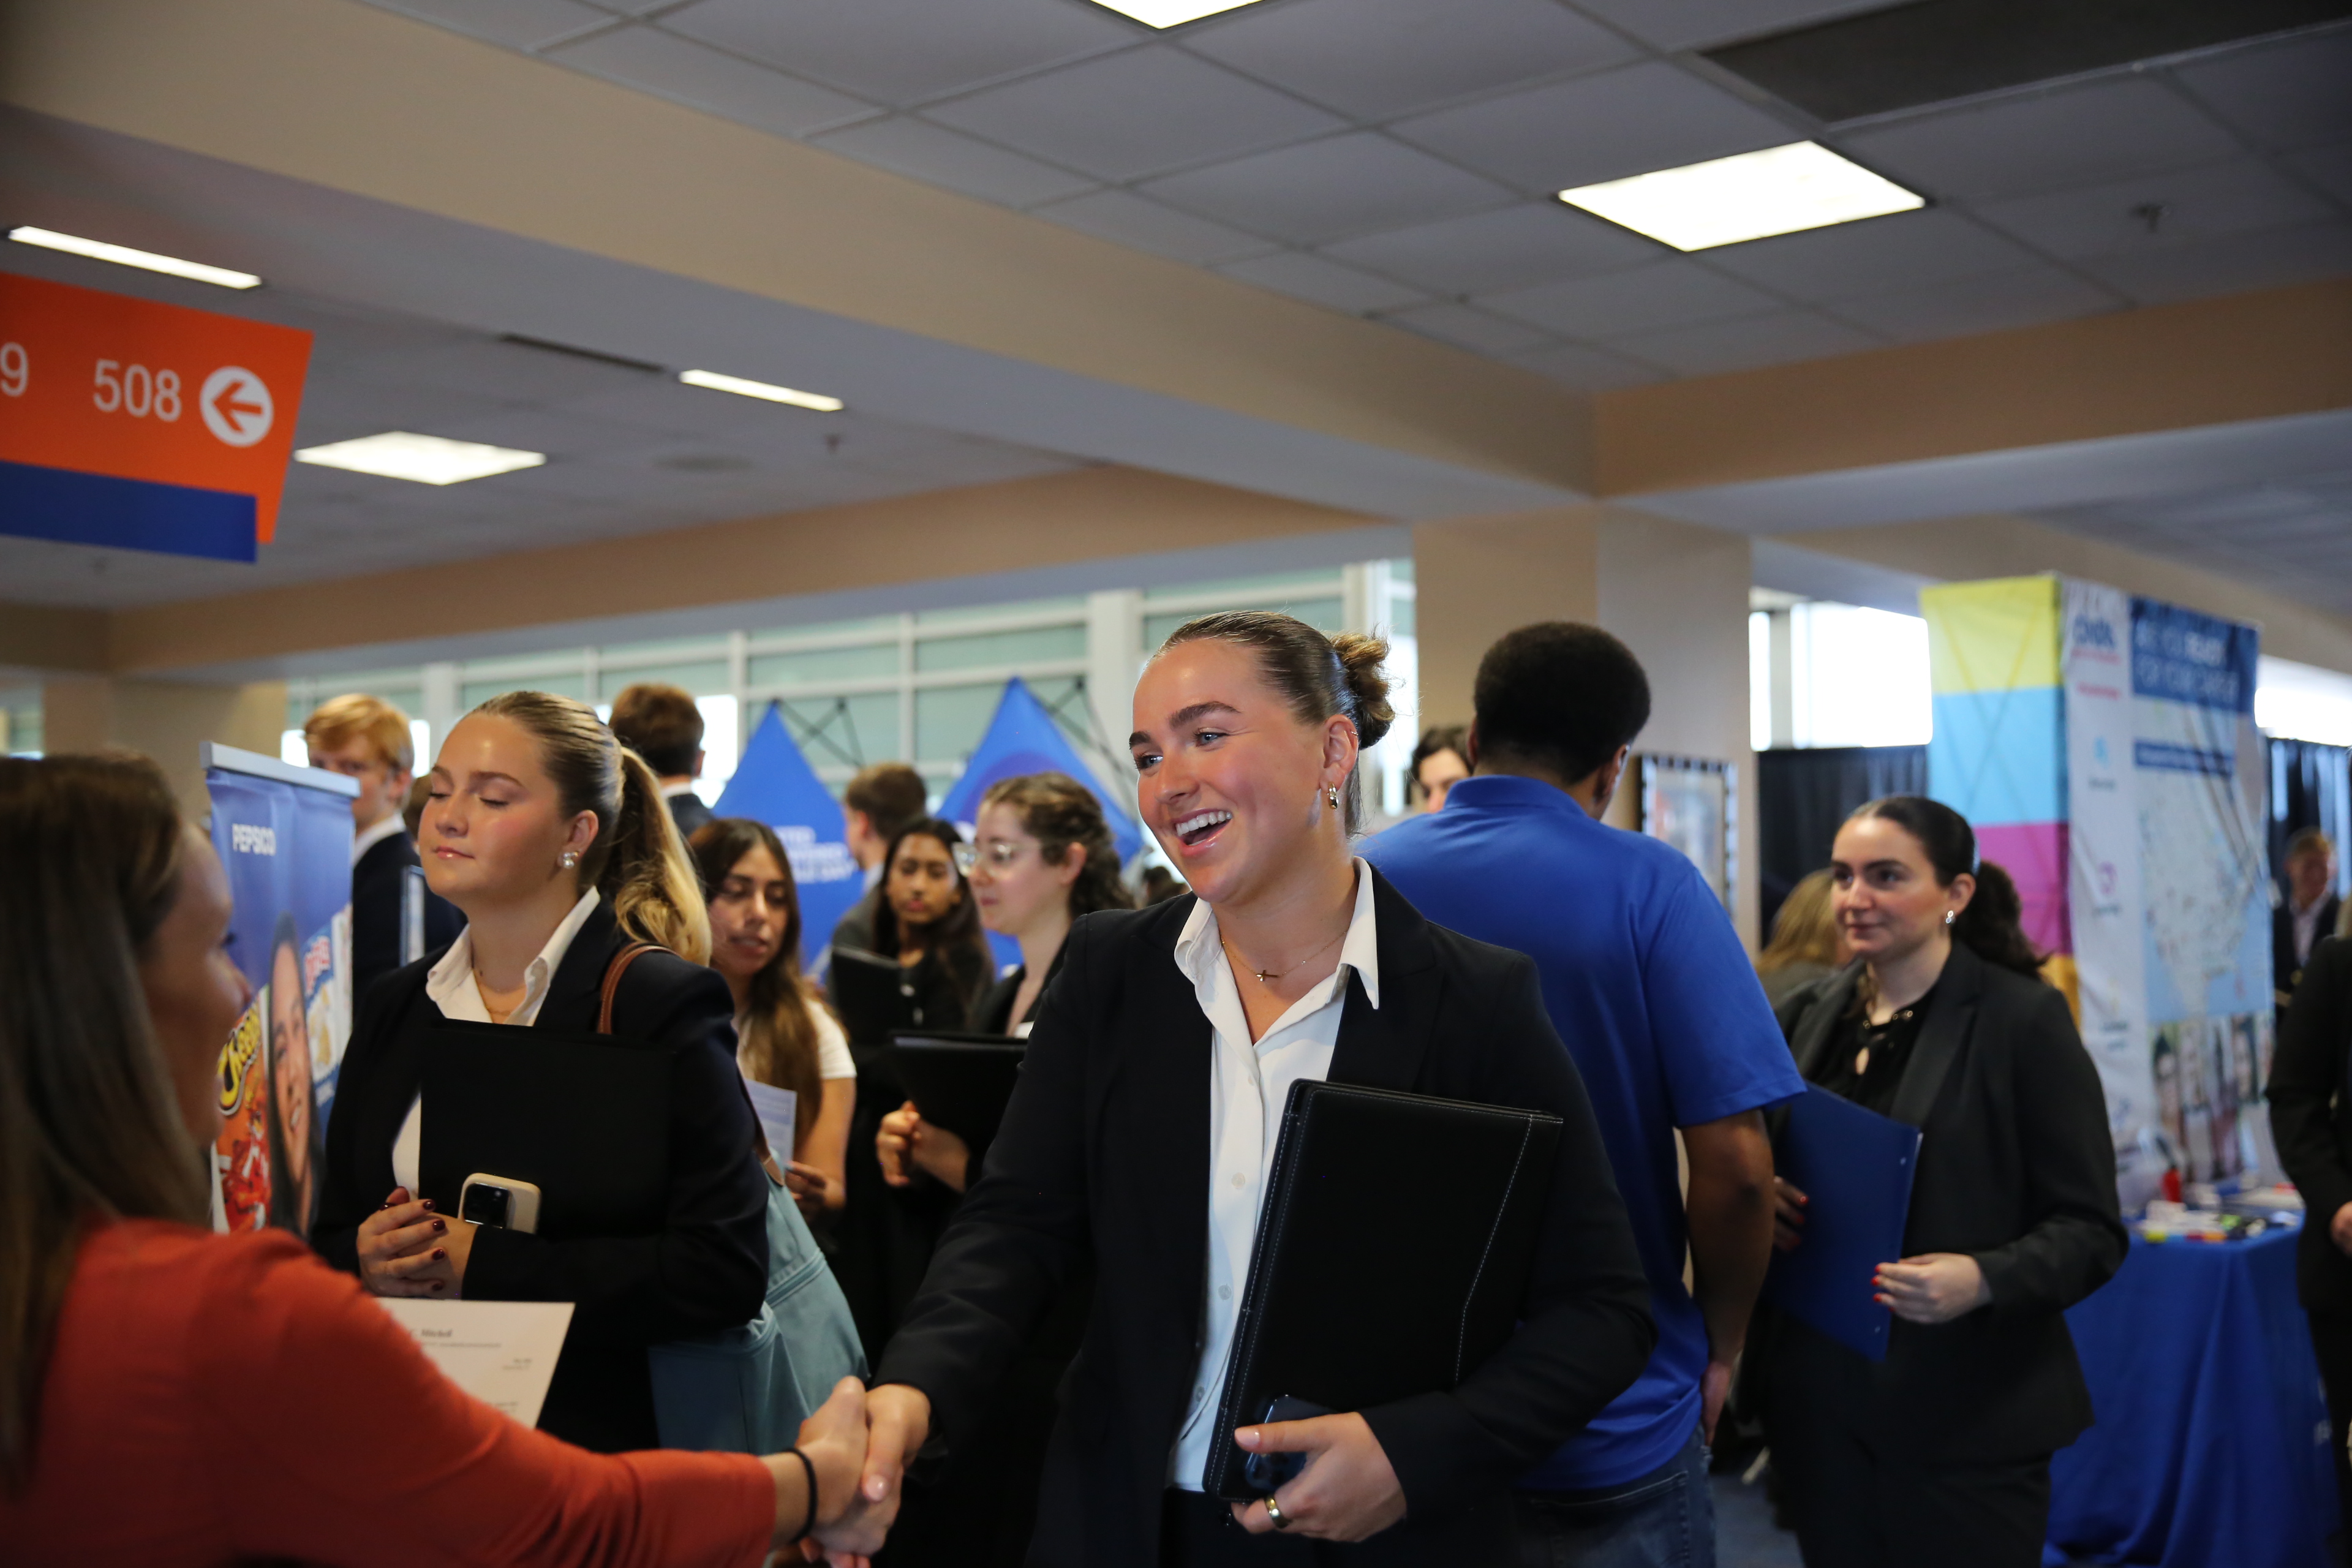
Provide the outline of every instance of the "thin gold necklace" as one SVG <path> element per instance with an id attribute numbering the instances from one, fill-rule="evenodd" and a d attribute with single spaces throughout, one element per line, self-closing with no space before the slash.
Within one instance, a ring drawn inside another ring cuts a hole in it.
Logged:
<path id="1" fill-rule="evenodd" d="M 1245 968 L 1262 984 L 1271 984 L 1297 971 L 1340 941 L 1348 933 L 1345 929 L 1287 968 L 1277 971 L 1258 969 L 1252 965 L 1221 935 L 1221 945 L 1230 957 Z"/>

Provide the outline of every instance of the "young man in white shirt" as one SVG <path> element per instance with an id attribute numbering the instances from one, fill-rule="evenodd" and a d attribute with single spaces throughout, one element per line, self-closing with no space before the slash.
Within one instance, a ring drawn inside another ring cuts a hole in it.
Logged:
<path id="1" fill-rule="evenodd" d="M 304 734 L 310 765 L 351 778 L 361 787 L 352 805 L 355 833 L 352 847 L 352 995 L 355 1005 L 374 981 L 402 966 L 404 911 L 409 868 L 421 865 L 417 851 L 405 832 L 402 811 L 414 781 L 414 746 L 409 717 L 396 707 L 369 694 L 341 695 L 322 704 L 305 721 Z M 453 908 L 420 887 L 425 916 L 424 951 L 428 952 L 455 941 L 463 921 Z"/>

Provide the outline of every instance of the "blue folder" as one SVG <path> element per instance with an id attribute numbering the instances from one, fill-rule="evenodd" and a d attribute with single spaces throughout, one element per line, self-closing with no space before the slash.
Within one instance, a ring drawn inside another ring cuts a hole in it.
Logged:
<path id="1" fill-rule="evenodd" d="M 1816 1085 L 1791 1103 L 1776 1154 L 1777 1173 L 1809 1197 L 1800 1245 L 1791 1252 L 1774 1252 L 1763 1292 L 1765 1300 L 1875 1362 L 1886 1356 L 1892 1313 L 1876 1300 L 1872 1280 L 1877 1265 L 1902 1259 L 1904 1237 L 1921 1136 L 1919 1130 L 1864 1109 Z"/>

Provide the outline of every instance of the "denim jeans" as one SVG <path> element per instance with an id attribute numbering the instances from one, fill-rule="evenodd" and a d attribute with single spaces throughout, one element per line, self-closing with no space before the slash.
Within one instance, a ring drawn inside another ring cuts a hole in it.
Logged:
<path id="1" fill-rule="evenodd" d="M 1708 1453 L 1696 1430 L 1682 1452 L 1656 1471 L 1613 1487 L 1573 1491 L 1522 1491 L 1517 1494 L 1522 1565 L 1532 1568 L 1715 1568 L 1715 1517 L 1708 1479 Z"/>

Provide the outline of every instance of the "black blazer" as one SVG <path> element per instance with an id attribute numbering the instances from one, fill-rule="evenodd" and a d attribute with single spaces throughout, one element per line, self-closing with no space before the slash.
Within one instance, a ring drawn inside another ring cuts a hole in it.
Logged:
<path id="1" fill-rule="evenodd" d="M 402 912 L 407 870 L 421 864 L 419 854 L 405 831 L 392 834 L 370 847 L 354 865 L 352 881 L 352 994 L 355 1003 L 364 1000 L 371 986 L 401 967 Z M 464 919 L 455 908 L 427 889 L 425 896 L 425 949 L 429 952 L 443 949 L 455 941 Z"/>
<path id="2" fill-rule="evenodd" d="M 2291 904 L 2284 900 L 2273 912 L 2273 953 L 2275 1002 L 2282 1010 L 2287 1006 L 2308 966 L 2295 962 L 2294 917 Z M 2332 892 L 2325 898 L 2319 909 L 2312 953 L 2315 962 L 2321 943 L 2334 934 L 2342 910 L 2341 900 Z"/>
<path id="3" fill-rule="evenodd" d="M 1891 1114 L 1924 1131 L 1904 1244 L 1907 1256 L 1940 1251 L 1974 1256 L 1992 1293 L 1990 1304 L 1942 1325 L 1894 1321 L 1887 1360 L 1874 1366 L 1846 1352 L 1869 1380 L 1860 1415 L 1867 1438 L 1891 1450 L 1951 1463 L 1996 1463 L 2046 1455 L 2072 1442 L 2095 1418 L 2063 1311 L 2104 1284 L 2122 1264 L 2129 1241 L 2120 1219 L 2104 1089 L 2061 992 L 2038 981 L 1993 965 L 1957 942 L 1931 998 Z M 1790 998 L 1780 1015 L 1801 1069 L 1810 1081 L 1822 1074 L 1834 1026 L 1848 1007 L 1861 966 L 1855 963 Z"/>
<path id="4" fill-rule="evenodd" d="M 2268 1094 L 2274 1142 L 2286 1174 L 2305 1199 L 2305 1220 L 2298 1245 L 2298 1294 L 2307 1310 L 2352 1314 L 2352 1260 L 2336 1247 L 2329 1234 L 2335 1214 L 2352 1200 L 2352 1094 L 2347 1094 L 2347 1058 L 2352 1056 L 2352 940 L 2330 938 L 2315 942 L 2302 979 L 2282 1020 Z"/>
<path id="5" fill-rule="evenodd" d="M 1042 1006 L 1005 1121 L 875 1378 L 923 1389 L 950 1449 L 982 1415 L 996 1373 L 1012 1360 L 1059 1286 L 1087 1261 L 1097 1268 L 1096 1294 L 1048 1452 L 1029 1562 L 1048 1565 L 1153 1562 L 1169 1457 L 1188 1407 L 1201 1340 L 1207 1245 L 1212 1029 L 1172 950 L 1195 900 L 1188 895 L 1140 910 L 1092 913 L 1075 925 Z M 1343 1081 L 1555 1112 L 1566 1121 L 1524 1321 L 1510 1342 L 1457 1388 L 1363 1412 L 1402 1481 L 1411 1517 L 1350 1553 L 1350 1560 L 1473 1563 L 1511 1560 L 1491 1531 L 1510 1484 L 1633 1382 L 1654 1342 L 1643 1272 L 1580 1077 L 1547 1018 L 1531 961 L 1428 923 L 1374 871 L 1382 1005 L 1375 1011 L 1351 980 L 1329 1077 Z M 1411 1267 L 1411 1237 L 1399 1237 L 1399 1268 Z"/>
<path id="6" fill-rule="evenodd" d="M 572 1300 L 577 1305 L 539 1426 L 580 1446 L 608 1453 L 658 1446 L 645 1346 L 742 1323 L 758 1314 L 767 1284 L 766 1180 L 755 1159 L 753 1118 L 735 1064 L 731 996 L 719 976 L 670 953 L 641 956 L 627 971 L 615 998 L 614 1034 L 657 1044 L 672 1057 L 668 1218 L 658 1235 L 556 1240 L 497 1227 L 481 1231 L 471 1250 L 463 1293 L 476 1300 Z M 392 1143 L 420 1088 L 423 1039 L 442 1017 L 424 988 L 436 952 L 399 971 L 367 998 L 344 1059 L 326 1142 L 326 1177 L 312 1244 L 333 1265 L 356 1273 L 355 1228 L 393 1190 Z M 581 1034 L 594 1030 L 604 969 L 625 941 L 608 905 L 600 903 L 565 952 L 535 1026 Z"/>
<path id="7" fill-rule="evenodd" d="M 715 818 L 713 811 L 698 795 L 689 791 L 667 797 L 667 805 L 681 837 L 688 837 Z"/>

